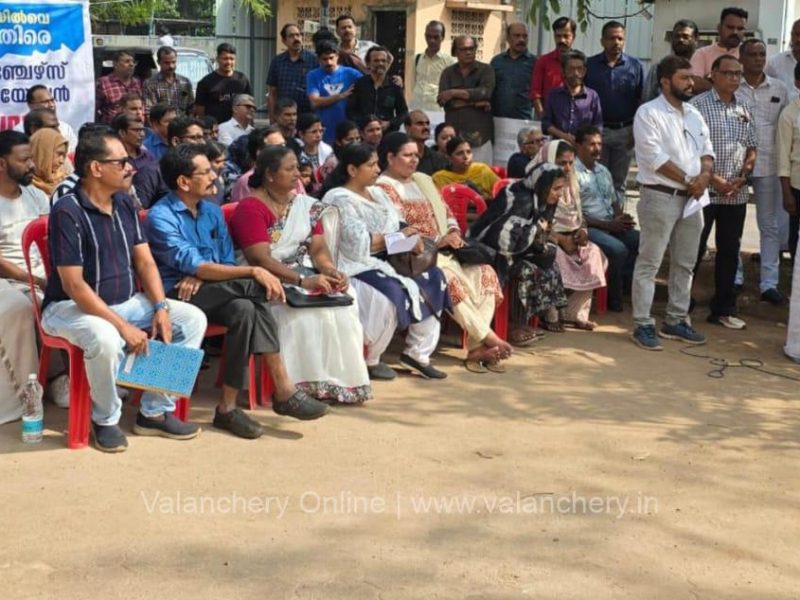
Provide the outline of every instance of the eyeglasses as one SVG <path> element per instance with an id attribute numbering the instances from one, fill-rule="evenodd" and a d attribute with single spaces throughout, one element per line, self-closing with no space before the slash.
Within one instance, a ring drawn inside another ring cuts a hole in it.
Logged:
<path id="1" fill-rule="evenodd" d="M 739 70 L 738 71 L 726 70 L 718 70 L 716 72 L 728 78 L 733 78 L 740 79 L 743 75 L 743 71 Z"/>
<path id="2" fill-rule="evenodd" d="M 106 159 L 98 160 L 96 161 L 102 164 L 115 164 L 118 168 L 123 169 L 128 165 L 133 166 L 134 160 L 130 157 L 123 157 L 125 158 L 110 159 Z"/>
<path id="3" fill-rule="evenodd" d="M 242 104 L 237 105 L 245 108 L 249 110 L 256 110 L 257 107 L 255 106 L 256 105 Z"/>
<path id="4" fill-rule="evenodd" d="M 188 135 L 182 136 L 178 139 L 184 140 L 199 141 L 204 141 L 205 139 L 204 135 L 202 134 L 197 134 L 193 135 Z"/>

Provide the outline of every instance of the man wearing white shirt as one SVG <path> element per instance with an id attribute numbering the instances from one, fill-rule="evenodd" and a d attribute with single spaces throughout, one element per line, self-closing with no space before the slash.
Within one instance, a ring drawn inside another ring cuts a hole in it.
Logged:
<path id="1" fill-rule="evenodd" d="M 789 91 L 791 101 L 798 93 L 795 87 L 794 78 L 794 68 L 800 58 L 800 18 L 794 22 L 791 30 L 790 45 L 789 49 L 774 56 L 770 59 L 765 70 L 767 75 L 783 82 Z"/>
<path id="2" fill-rule="evenodd" d="M 26 102 L 30 110 L 38 108 L 46 108 L 51 110 L 57 114 L 56 103 L 50 92 L 46 86 L 40 84 L 35 85 L 28 89 L 26 97 Z M 59 120 L 58 127 L 60 133 L 68 142 L 68 155 L 72 161 L 77 144 L 77 136 L 69 123 Z M 13 129 L 20 132 L 24 132 L 22 121 Z"/>
<path id="3" fill-rule="evenodd" d="M 456 62 L 456 58 L 440 49 L 445 36 L 445 25 L 439 21 L 430 21 L 425 28 L 425 37 L 427 46 L 424 52 L 415 56 L 414 73 L 414 83 L 412 99 L 409 105 L 411 109 L 416 109 L 428 112 L 438 112 L 442 110 L 437 101 L 440 77 L 443 70 Z"/>
<path id="4" fill-rule="evenodd" d="M 253 124 L 256 107 L 253 96 L 245 94 L 240 94 L 234 97 L 232 105 L 232 118 L 229 120 L 220 124 L 219 129 L 218 141 L 226 146 L 231 144 L 241 136 L 249 134 L 254 128 Z"/>
<path id="5" fill-rule="evenodd" d="M 662 350 L 651 313 L 655 289 L 655 279 L 666 250 L 670 246 L 669 297 L 664 321 L 658 335 L 664 338 L 680 340 L 692 344 L 705 344 L 705 336 L 693 329 L 688 320 L 688 313 L 694 265 L 702 226 L 702 217 L 699 211 L 685 218 L 682 213 L 690 200 L 703 196 L 710 182 L 714 158 L 708 127 L 697 109 L 687 103 L 694 91 L 690 61 L 682 57 L 668 56 L 659 63 L 657 73 L 662 95 L 638 108 L 634 121 L 635 154 L 638 167 L 637 181 L 641 184 L 641 195 L 637 209 L 640 228 L 640 246 L 634 272 L 632 291 L 634 327 L 632 338 L 637 345 L 648 350 Z"/>

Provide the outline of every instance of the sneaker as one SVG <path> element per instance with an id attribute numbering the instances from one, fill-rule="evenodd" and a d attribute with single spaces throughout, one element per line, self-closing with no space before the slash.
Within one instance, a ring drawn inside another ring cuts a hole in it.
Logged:
<path id="1" fill-rule="evenodd" d="M 274 413 L 284 416 L 289 416 L 301 420 L 312 420 L 320 418 L 329 412 L 329 408 L 327 404 L 319 401 L 302 391 L 298 390 L 286 400 L 282 402 L 273 401 L 272 405 Z"/>
<path id="2" fill-rule="evenodd" d="M 427 365 L 423 365 L 408 355 L 406 354 L 401 354 L 399 359 L 402 364 L 418 372 L 422 376 L 427 379 L 443 379 L 447 377 L 446 373 L 435 368 L 430 363 Z"/>
<path id="3" fill-rule="evenodd" d="M 263 427 L 257 422 L 252 419 L 245 413 L 240 408 L 236 408 L 227 413 L 220 413 L 217 406 L 213 422 L 213 426 L 219 429 L 227 430 L 237 436 L 247 439 L 258 439 L 264 432 Z"/>
<path id="4" fill-rule="evenodd" d="M 377 365 L 368 366 L 368 372 L 370 380 L 394 380 L 397 376 L 397 372 L 386 364 L 380 361 Z"/>
<path id="5" fill-rule="evenodd" d="M 127 439 L 118 425 L 99 425 L 92 422 L 92 430 L 95 447 L 102 452 L 113 453 L 123 452 L 127 449 L 128 445 Z"/>
<path id="6" fill-rule="evenodd" d="M 646 350 L 657 351 L 663 350 L 663 347 L 658 339 L 656 335 L 655 327 L 652 325 L 641 325 L 636 327 L 631 336 L 636 345 Z"/>
<path id="7" fill-rule="evenodd" d="M 677 340 L 696 345 L 701 345 L 706 343 L 706 337 L 701 333 L 697 331 L 686 321 L 682 321 L 674 324 L 663 323 L 661 328 L 658 333 L 659 336 L 666 339 Z"/>
<path id="8" fill-rule="evenodd" d="M 785 295 L 775 288 L 771 288 L 761 293 L 761 300 L 766 301 L 774 305 L 778 306 L 782 306 L 788 304 L 788 300 Z"/>
<path id="9" fill-rule="evenodd" d="M 171 413 L 164 413 L 164 419 L 160 420 L 155 418 L 150 418 L 139 412 L 133 428 L 133 432 L 138 435 L 147 436 L 159 436 L 179 440 L 186 440 L 194 438 L 198 436 L 201 430 L 197 424 L 184 422 L 177 418 Z"/>
<path id="10" fill-rule="evenodd" d="M 65 409 L 69 408 L 69 402 L 70 398 L 69 393 L 69 379 L 67 375 L 60 375 L 51 381 L 48 387 L 48 393 L 50 398 L 57 407 Z"/>
<path id="11" fill-rule="evenodd" d="M 727 328 L 735 330 L 743 330 L 746 326 L 746 322 L 734 316 L 726 316 L 711 315 L 706 319 L 709 323 L 721 325 Z"/>

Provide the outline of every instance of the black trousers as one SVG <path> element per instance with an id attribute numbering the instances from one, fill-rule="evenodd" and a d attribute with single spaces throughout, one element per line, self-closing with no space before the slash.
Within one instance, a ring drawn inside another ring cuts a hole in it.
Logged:
<path id="1" fill-rule="evenodd" d="M 714 279 L 715 285 L 715 292 L 710 303 L 711 314 L 717 316 L 733 316 L 737 315 L 736 302 L 735 279 L 738 266 L 740 248 L 747 208 L 746 204 L 733 205 L 711 204 L 703 209 L 706 223 L 716 223 L 715 232 L 715 241 L 716 249 Z M 701 242 L 701 250 L 704 250 L 709 235 L 704 231 L 705 235 Z"/>
<path id="2" fill-rule="evenodd" d="M 265 289 L 253 279 L 244 278 L 220 282 L 205 282 L 189 302 L 203 310 L 210 322 L 228 327 L 225 344 L 225 367 L 223 379 L 225 385 L 238 389 L 246 389 L 248 378 L 248 363 L 250 354 L 279 353 L 278 326 L 267 301 Z M 177 294 L 174 288 L 169 297 L 177 298 Z"/>

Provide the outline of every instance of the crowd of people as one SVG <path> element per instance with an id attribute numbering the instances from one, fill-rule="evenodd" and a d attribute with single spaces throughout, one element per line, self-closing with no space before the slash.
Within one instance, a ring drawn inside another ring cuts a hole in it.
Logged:
<path id="1" fill-rule="evenodd" d="M 135 79 L 133 54 L 117 52 L 113 72 L 96 81 L 96 120 L 75 131 L 58 118 L 55 102 L 46 86 L 31 87 L 22 131 L 0 131 L 0 369 L 7 392 L 0 404 L 0 423 L 20 416 L 19 398 L 25 374 L 39 371 L 33 300 L 42 302 L 41 328 L 83 349 L 92 403 L 92 436 L 96 447 L 107 452 L 125 451 L 128 442 L 119 425 L 122 401 L 114 378 L 125 352 L 143 353 L 150 337 L 199 349 L 209 323 L 224 326 L 222 389 L 212 425 L 244 438 L 258 438 L 263 427 L 236 404 L 257 355 L 272 380 L 274 412 L 300 419 L 322 418 L 332 403 L 362 403 L 373 397 L 373 382 L 399 376 L 383 357 L 396 331 L 405 334 L 400 364 L 428 380 L 448 376 L 433 364 L 445 316 L 465 330 L 465 369 L 477 373 L 502 373 L 515 347 L 529 346 L 547 332 L 596 329 L 590 314 L 594 292 L 606 287 L 608 310 L 621 312 L 629 294 L 633 309 L 633 341 L 644 350 L 662 350 L 661 337 L 701 345 L 707 337 L 692 325 L 692 281 L 715 223 L 714 291 L 708 322 L 736 330 L 746 327 L 735 306 L 741 275 L 740 246 L 750 187 L 754 189 L 761 240 L 761 299 L 783 307 L 790 302 L 777 288 L 783 243 L 795 254 L 800 206 L 800 67 L 800 20 L 792 29 L 792 49 L 767 63 L 765 42 L 745 36 L 747 11 L 728 7 L 721 12 L 718 43 L 698 49 L 698 26 L 685 19 L 674 24 L 671 53 L 645 73 L 640 61 L 624 52 L 625 26 L 613 20 L 602 26 L 601 53 L 588 56 L 573 46 L 577 24 L 565 16 L 552 23 L 556 48 L 537 58 L 528 51 L 528 28 L 520 22 L 506 26 L 507 50 L 485 64 L 476 60 L 477 40 L 455 35 L 449 55 L 442 50 L 446 26 L 434 20 L 425 27 L 426 50 L 415 57 L 408 103 L 402 77 L 389 75 L 394 58 L 386 47 L 356 40 L 353 17 L 341 15 L 333 31 L 315 33 L 314 52 L 304 49 L 301 29 L 290 22 L 279 32 L 287 50 L 270 62 L 267 76 L 269 127 L 255 126 L 256 100 L 248 78 L 236 70 L 236 49 L 228 43 L 218 46 L 217 68 L 196 86 L 176 72 L 176 50 L 165 45 L 156 52 L 160 71 L 145 82 Z M 184 440 L 198 435 L 198 425 L 174 417 L 175 397 L 144 393 L 133 432 Z M 541 120 L 541 128 L 523 126 L 516 137 L 519 149 L 505 165 L 493 165 L 493 117 Z M 30 282 L 20 242 L 26 226 L 48 214 L 49 265 L 34 255 Z M 464 230 L 442 192 L 458 183 L 485 205 Z M 669 247 L 669 299 L 660 329 L 651 315 L 656 275 Z M 48 394 L 58 406 L 70 405 L 63 359 L 50 363 Z M 793 297 L 786 355 L 800 362 L 800 289 Z M 626 183 L 634 153 L 641 192 L 636 218 L 626 211 Z M 511 310 L 508 340 L 492 329 L 495 311 L 506 300 Z M 324 299 L 312 307 L 287 301 L 298 295 Z M 392 246 L 411 237 L 411 249 L 396 255 Z M 431 130 L 431 112 L 444 111 L 444 121 Z"/>

